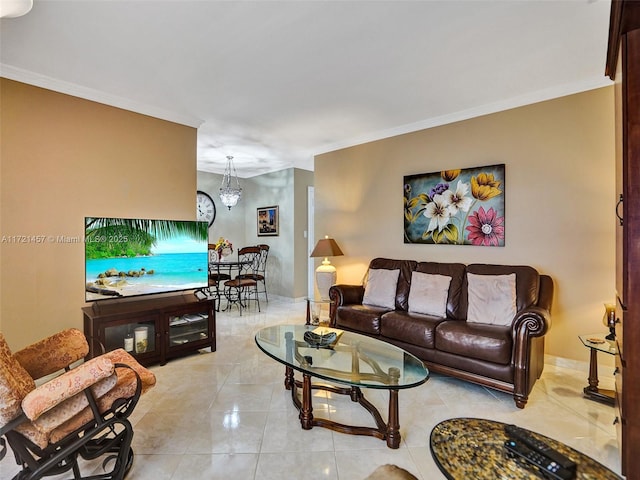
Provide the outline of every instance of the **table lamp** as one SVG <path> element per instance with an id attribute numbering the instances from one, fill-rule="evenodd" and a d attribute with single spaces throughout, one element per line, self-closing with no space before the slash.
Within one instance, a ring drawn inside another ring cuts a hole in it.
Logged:
<path id="1" fill-rule="evenodd" d="M 309 257 L 325 257 L 321 264 L 316 270 L 315 276 L 316 278 L 316 284 L 322 300 L 329 300 L 329 288 L 336 283 L 337 274 L 336 269 L 330 262 L 328 257 L 335 256 L 342 256 L 343 253 L 334 239 L 325 236 L 325 238 L 318 241 L 315 247 Z"/>

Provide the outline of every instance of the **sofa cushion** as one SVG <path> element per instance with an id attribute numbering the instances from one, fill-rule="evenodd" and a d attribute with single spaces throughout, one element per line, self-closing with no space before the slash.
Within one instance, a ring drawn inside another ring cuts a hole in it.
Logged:
<path id="1" fill-rule="evenodd" d="M 507 275 L 476 275 L 468 272 L 467 276 L 468 286 L 468 306 L 467 321 L 473 323 L 482 323 L 496 325 L 511 325 L 516 313 L 516 277 L 515 273 Z"/>
<path id="2" fill-rule="evenodd" d="M 467 311 L 466 304 L 461 305 L 463 284 L 466 280 L 465 274 L 466 266 L 460 263 L 419 262 L 418 262 L 415 269 L 416 272 L 441 275 L 447 276 L 451 278 L 447 301 L 447 317 L 454 319 L 458 319 L 465 320 Z"/>
<path id="3" fill-rule="evenodd" d="M 422 347 L 431 349 L 435 348 L 435 334 L 436 326 L 444 320 L 444 318 L 435 316 L 419 314 L 401 311 L 391 311 L 383 315 L 381 319 L 380 332 L 384 337 L 395 340 Z"/>
<path id="4" fill-rule="evenodd" d="M 512 332 L 509 326 L 488 325 L 454 320 L 440 322 L 436 328 L 435 335 L 435 348 L 445 352 L 504 365 L 510 363 L 512 355 L 512 342 L 511 338 Z"/>
<path id="5" fill-rule="evenodd" d="M 384 269 L 369 269 L 365 286 L 364 296 L 362 303 L 365 305 L 380 307 L 391 309 L 395 309 L 395 299 L 399 274 L 399 269 L 390 270 Z"/>
<path id="6" fill-rule="evenodd" d="M 540 283 L 539 273 L 533 268 L 529 266 L 494 265 L 488 264 L 469 264 L 466 269 L 467 273 L 482 275 L 507 275 L 513 273 L 516 275 L 516 307 L 517 311 L 523 310 L 537 303 L 538 299 Z M 464 312 L 466 313 L 467 293 L 466 285 L 464 285 L 462 292 L 464 297 L 463 301 L 465 308 Z"/>
<path id="7" fill-rule="evenodd" d="M 437 274 L 430 274 L 413 271 L 411 279 L 411 284 L 408 302 L 408 312 L 418 313 L 440 317 L 446 317 L 446 311 L 449 287 L 451 282 L 451 277 Z"/>
<path id="8" fill-rule="evenodd" d="M 336 313 L 336 321 L 335 326 L 339 328 L 344 328 L 367 334 L 380 334 L 380 317 L 389 310 L 384 308 L 367 306 L 368 305 L 348 305 L 338 307 Z"/>
<path id="9" fill-rule="evenodd" d="M 384 269 L 393 270 L 398 269 L 400 272 L 397 284 L 395 309 L 407 311 L 408 307 L 408 299 L 410 288 L 411 273 L 416 269 L 417 262 L 412 260 L 398 260 L 383 258 L 374 258 L 369 265 L 369 269 Z M 430 273 L 438 273 L 436 272 L 427 272 Z"/>

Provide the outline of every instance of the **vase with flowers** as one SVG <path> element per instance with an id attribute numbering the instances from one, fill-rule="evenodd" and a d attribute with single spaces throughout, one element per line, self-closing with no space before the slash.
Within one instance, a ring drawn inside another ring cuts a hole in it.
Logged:
<path id="1" fill-rule="evenodd" d="M 220 237 L 215 245 L 215 249 L 218 255 L 219 261 L 223 261 L 225 257 L 230 256 L 233 252 L 233 247 L 231 242 L 223 237 Z"/>

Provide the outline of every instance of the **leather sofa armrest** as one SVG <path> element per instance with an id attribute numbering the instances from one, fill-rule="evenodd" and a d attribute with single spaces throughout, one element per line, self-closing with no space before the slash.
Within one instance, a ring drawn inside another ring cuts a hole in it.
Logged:
<path id="1" fill-rule="evenodd" d="M 544 368 L 544 336 L 551 327 L 550 310 L 537 306 L 532 306 L 517 313 L 512 329 L 513 347 L 512 364 L 514 368 L 514 399 L 518 408 L 524 408 L 529 394 L 537 378 L 539 378 Z"/>
<path id="2" fill-rule="evenodd" d="M 515 317 L 513 324 L 513 337 L 516 348 L 520 345 L 529 337 L 540 337 L 545 335 L 551 327 L 551 308 L 553 296 L 553 282 L 550 276 L 544 275 L 540 275 L 540 285 L 537 305 L 529 307 L 518 312 Z"/>
<path id="3" fill-rule="evenodd" d="M 338 284 L 330 287 L 329 292 L 329 297 L 331 301 L 330 308 L 330 325 L 335 326 L 336 320 L 336 313 L 339 306 L 351 304 L 361 304 L 364 297 L 364 286 L 360 285 L 354 285 Z"/>
<path id="4" fill-rule="evenodd" d="M 537 306 L 538 306 L 550 312 L 552 307 L 552 303 L 554 292 L 554 286 L 553 281 L 551 277 L 547 275 L 540 275 L 540 282 L 538 298 Z"/>
<path id="5" fill-rule="evenodd" d="M 549 311 L 537 306 L 532 306 L 517 313 L 512 326 L 513 330 L 514 340 L 516 344 L 528 337 L 537 337 L 544 336 L 551 327 L 551 319 Z"/>
<path id="6" fill-rule="evenodd" d="M 350 304 L 361 304 L 364 296 L 364 287 L 361 285 L 350 285 L 339 284 L 331 286 L 329 293 L 330 299 L 338 306 Z"/>

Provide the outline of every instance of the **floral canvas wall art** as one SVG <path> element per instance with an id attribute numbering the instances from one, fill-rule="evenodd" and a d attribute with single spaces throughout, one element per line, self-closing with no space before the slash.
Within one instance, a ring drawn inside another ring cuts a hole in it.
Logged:
<path id="1" fill-rule="evenodd" d="M 505 204 L 504 200 L 505 164 L 445 171 L 433 173 L 404 176 L 404 243 L 443 244 L 488 246 L 505 246 Z"/>

